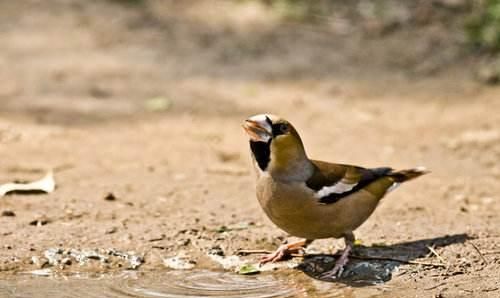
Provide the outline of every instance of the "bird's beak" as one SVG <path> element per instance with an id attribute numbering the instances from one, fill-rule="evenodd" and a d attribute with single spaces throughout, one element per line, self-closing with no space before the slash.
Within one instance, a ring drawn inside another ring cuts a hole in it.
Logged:
<path id="1" fill-rule="evenodd" d="M 268 142 L 272 137 L 272 128 L 268 121 L 271 121 L 266 117 L 262 115 L 259 115 L 248 118 L 242 126 L 249 136 L 252 141 L 261 142 Z"/>

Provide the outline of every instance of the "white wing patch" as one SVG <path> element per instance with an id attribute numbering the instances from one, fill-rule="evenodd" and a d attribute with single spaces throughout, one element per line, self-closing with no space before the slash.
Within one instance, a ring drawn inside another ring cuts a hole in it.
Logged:
<path id="1" fill-rule="evenodd" d="M 386 191 L 386 193 L 388 193 L 394 190 L 398 187 L 399 187 L 400 183 L 396 182 L 394 182 Z"/>
<path id="2" fill-rule="evenodd" d="M 319 199 L 327 196 L 333 193 L 339 194 L 347 192 L 353 189 L 357 184 L 358 183 L 345 183 L 342 180 L 331 186 L 325 186 L 315 193 L 315 197 Z"/>

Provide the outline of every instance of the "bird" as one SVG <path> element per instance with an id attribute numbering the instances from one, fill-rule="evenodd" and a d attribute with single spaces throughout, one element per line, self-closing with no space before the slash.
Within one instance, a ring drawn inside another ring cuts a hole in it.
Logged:
<path id="1" fill-rule="evenodd" d="M 273 114 L 257 114 L 246 119 L 242 126 L 248 135 L 252 159 L 256 174 L 256 196 L 264 212 L 275 225 L 290 235 L 302 240 L 281 245 L 276 251 L 261 258 L 260 263 L 275 262 L 282 260 L 291 254 L 305 249 L 315 239 L 336 238 L 344 238 L 345 248 L 332 269 L 321 274 L 320 278 L 336 278 L 341 276 L 355 241 L 353 231 L 366 221 L 376 208 L 382 198 L 402 183 L 430 172 L 423 167 L 418 167 L 402 170 L 395 170 L 389 167 L 366 168 L 353 165 L 333 163 L 310 159 L 306 153 L 303 143 L 297 131 L 290 122 Z"/>

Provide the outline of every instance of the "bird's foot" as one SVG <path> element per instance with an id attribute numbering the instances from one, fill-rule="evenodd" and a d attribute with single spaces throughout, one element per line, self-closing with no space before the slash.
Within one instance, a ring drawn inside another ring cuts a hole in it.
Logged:
<path id="1" fill-rule="evenodd" d="M 292 254 L 297 253 L 304 250 L 305 246 L 311 241 L 306 240 L 302 240 L 300 241 L 299 241 L 287 244 L 281 245 L 277 250 L 272 253 L 262 257 L 260 260 L 260 264 L 264 264 L 270 262 L 274 263 L 275 262 L 280 261 L 286 258 Z"/>
<path id="2" fill-rule="evenodd" d="M 342 274 L 344 270 L 344 266 L 348 263 L 348 257 L 349 253 L 352 249 L 350 245 L 348 245 L 343 252 L 339 259 L 337 260 L 333 269 L 325 272 L 320 275 L 319 278 L 322 279 L 336 279 L 337 277 L 341 277 Z"/>
<path id="3" fill-rule="evenodd" d="M 281 245 L 277 250 L 272 253 L 262 257 L 260 260 L 260 264 L 264 264 L 269 262 L 273 262 L 273 263 L 284 259 L 286 257 L 291 253 L 288 248 L 287 245 Z"/>

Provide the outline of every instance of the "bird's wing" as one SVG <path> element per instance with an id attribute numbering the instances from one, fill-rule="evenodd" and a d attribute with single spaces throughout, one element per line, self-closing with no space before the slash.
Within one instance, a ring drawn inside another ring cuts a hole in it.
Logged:
<path id="1" fill-rule="evenodd" d="M 315 196 L 320 203 L 327 204 L 334 203 L 347 196 L 358 191 L 378 179 L 383 177 L 392 172 L 391 168 L 385 167 L 369 169 L 350 165 L 336 164 L 312 160 L 313 164 L 315 167 L 314 173 L 306 182 L 307 187 L 315 191 Z"/>

